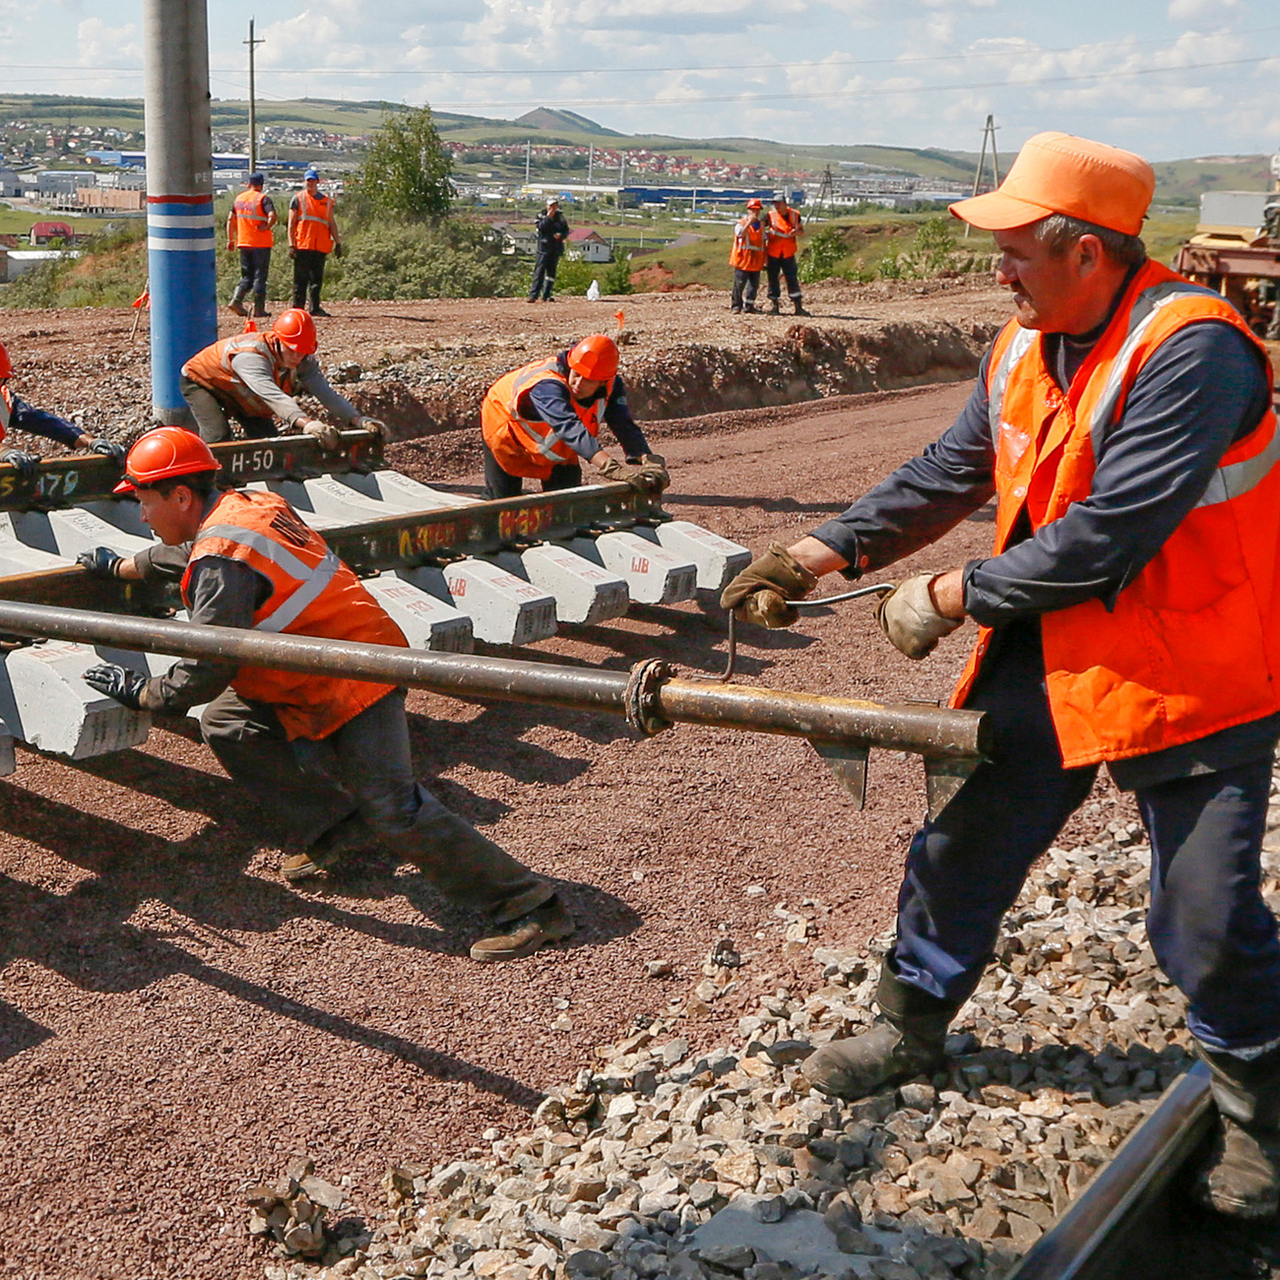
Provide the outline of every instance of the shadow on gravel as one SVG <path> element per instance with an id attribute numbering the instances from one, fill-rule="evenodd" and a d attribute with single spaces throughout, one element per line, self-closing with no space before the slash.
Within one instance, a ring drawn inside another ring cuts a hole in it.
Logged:
<path id="1" fill-rule="evenodd" d="M 0 1063 L 29 1049 L 52 1037 L 54 1032 L 38 1023 L 7 1003 L 0 1001 Z"/>
<path id="2" fill-rule="evenodd" d="M 848 508 L 850 502 L 803 502 L 791 497 L 753 497 L 718 495 L 686 495 L 673 492 L 665 499 L 668 503 L 694 507 L 716 507 L 754 509 L 775 513 L 795 513 L 800 514 L 821 513 L 838 514 Z"/>

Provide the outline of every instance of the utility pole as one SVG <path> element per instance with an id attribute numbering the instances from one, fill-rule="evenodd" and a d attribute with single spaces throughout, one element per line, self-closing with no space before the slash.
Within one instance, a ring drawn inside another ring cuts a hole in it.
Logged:
<path id="1" fill-rule="evenodd" d="M 988 141 L 990 141 L 992 163 L 993 187 L 998 187 L 1000 182 L 996 144 L 996 128 L 993 117 L 989 114 L 985 121 L 980 157 L 973 184 L 972 196 L 977 196 L 984 171 Z M 965 223 L 964 238 L 968 238 L 971 232 L 971 224 Z"/>
<path id="2" fill-rule="evenodd" d="M 531 140 L 526 140 L 526 147 L 525 182 L 527 188 L 530 180 L 531 158 Z"/>
<path id="3" fill-rule="evenodd" d="M 593 145 L 589 144 L 588 177 L 588 184 L 590 185 L 593 180 L 593 169 L 594 149 Z"/>
<path id="4" fill-rule="evenodd" d="M 248 45 L 248 76 L 249 96 L 248 100 L 249 122 L 249 168 L 251 173 L 257 170 L 256 96 L 255 91 L 255 45 L 265 43 L 265 39 L 254 39 L 255 19 L 250 17 L 248 39 L 242 43 Z"/>
<path id="5" fill-rule="evenodd" d="M 184 361 L 217 339 L 216 288 L 206 0 L 143 0 L 148 259 L 151 302 L 150 310 L 152 410 L 156 422 L 189 425 L 192 418 L 179 389 L 179 372 Z"/>
<path id="6" fill-rule="evenodd" d="M 625 172 L 626 156 L 624 151 L 619 151 L 620 161 L 619 188 L 625 187 Z"/>

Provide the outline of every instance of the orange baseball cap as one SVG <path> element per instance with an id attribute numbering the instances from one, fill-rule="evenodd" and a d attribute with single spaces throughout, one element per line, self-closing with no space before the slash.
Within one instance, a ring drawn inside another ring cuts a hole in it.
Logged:
<path id="1" fill-rule="evenodd" d="M 1056 212 L 1129 235 L 1138 235 L 1154 191 L 1155 177 L 1151 166 L 1137 154 L 1097 142 L 1058 132 L 1043 132 L 1028 139 L 997 190 L 950 205 L 951 214 L 982 230 L 1005 230 L 1026 226 Z"/>

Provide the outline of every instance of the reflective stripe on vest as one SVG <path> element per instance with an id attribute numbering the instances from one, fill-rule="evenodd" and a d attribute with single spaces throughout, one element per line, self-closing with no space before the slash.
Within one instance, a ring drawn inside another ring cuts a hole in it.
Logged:
<path id="1" fill-rule="evenodd" d="M 11 421 L 12 409 L 9 390 L 7 385 L 0 385 L 0 442 L 4 439 Z"/>
<path id="2" fill-rule="evenodd" d="M 529 445 L 543 457 L 554 464 L 571 461 L 578 456 L 554 434 L 549 425 L 536 419 L 527 419 L 519 413 L 519 400 L 521 395 L 542 380 L 554 380 L 568 388 L 568 380 L 559 370 L 558 359 L 554 358 L 527 367 L 518 373 L 509 398 L 508 409 L 512 422 L 522 434 Z M 570 397 L 572 406 L 588 432 L 595 438 L 599 434 L 599 406 L 606 401 L 613 384 L 611 378 L 606 385 L 606 393 L 587 406 L 581 406 Z M 538 425 L 545 427 L 545 431 L 538 431 Z"/>
<path id="3" fill-rule="evenodd" d="M 220 525 L 201 530 L 200 539 L 223 539 L 252 549 L 298 581 L 300 585 L 282 603 L 255 618 L 252 628 L 272 632 L 283 632 L 315 601 L 332 580 L 341 565 L 339 558 L 329 548 L 320 563 L 311 568 L 277 541 L 257 531 L 234 525 Z M 193 546 L 192 558 L 196 558 L 199 546 L 199 541 Z"/>
<path id="4" fill-rule="evenodd" d="M 233 203 L 233 212 L 236 219 L 236 243 L 239 248 L 260 248 L 273 246 L 273 237 L 267 215 L 263 207 L 266 197 L 263 192 L 252 189 L 237 196 Z"/>

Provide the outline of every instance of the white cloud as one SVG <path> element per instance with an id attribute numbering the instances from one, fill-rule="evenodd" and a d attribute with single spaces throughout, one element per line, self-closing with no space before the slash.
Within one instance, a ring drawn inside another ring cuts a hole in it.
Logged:
<path id="1" fill-rule="evenodd" d="M 1168 19 L 1172 22 L 1181 23 L 1208 21 L 1220 23 L 1240 14 L 1242 7 L 1239 0 L 1170 0 L 1167 12 Z"/>

